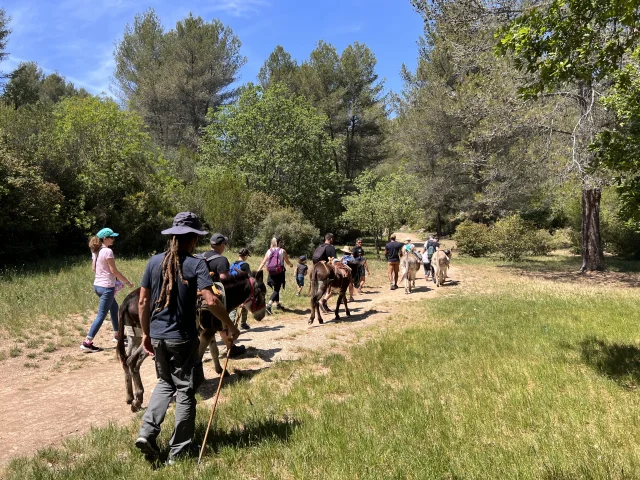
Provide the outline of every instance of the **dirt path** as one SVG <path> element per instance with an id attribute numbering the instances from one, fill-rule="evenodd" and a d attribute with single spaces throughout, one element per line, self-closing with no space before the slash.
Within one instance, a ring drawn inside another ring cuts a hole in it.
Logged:
<path id="1" fill-rule="evenodd" d="M 41 448 L 60 442 L 70 435 L 86 433 L 92 426 L 104 426 L 110 422 L 127 423 L 135 416 L 124 402 L 123 374 L 113 349 L 91 354 L 83 353 L 76 347 L 69 347 L 54 353 L 50 367 L 37 369 L 27 368 L 21 359 L 9 359 L 3 363 L 3 381 L 0 387 L 0 426 L 0 445 L 0 466 L 14 457 L 30 454 Z M 399 302 L 413 302 L 446 292 L 449 288 L 435 289 L 433 283 L 426 284 L 422 277 L 417 280 L 417 290 L 407 296 L 403 290 L 389 291 L 387 286 L 375 285 L 369 287 L 350 305 L 352 316 L 339 323 L 334 323 L 332 314 L 325 315 L 326 325 L 307 326 L 308 311 L 295 311 L 268 317 L 261 323 L 253 321 L 251 330 L 243 333 L 238 342 L 247 346 L 247 353 L 243 358 L 230 361 L 230 371 L 235 373 L 231 378 L 248 377 L 279 360 L 294 360 L 301 357 L 306 351 L 345 347 L 358 341 L 363 329 L 374 326 L 383 326 L 397 308 Z M 200 391 L 205 401 L 209 403 L 218 381 L 208 352 L 205 357 L 205 375 L 208 380 Z M 148 359 L 142 367 L 146 406 L 155 383 L 154 363 Z M 456 280 L 462 273 L 453 266 L 449 276 Z"/>

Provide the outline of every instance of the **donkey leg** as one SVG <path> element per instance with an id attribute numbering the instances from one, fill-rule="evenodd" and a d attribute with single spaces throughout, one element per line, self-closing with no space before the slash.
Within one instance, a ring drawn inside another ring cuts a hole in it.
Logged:
<path id="1" fill-rule="evenodd" d="M 132 337 L 128 337 L 129 342 L 128 343 L 125 360 L 123 364 L 123 368 L 125 376 L 126 403 L 130 405 L 133 401 L 134 397 L 132 382 L 132 379 L 129 362 L 128 361 L 132 354 L 135 347 L 132 341 Z"/>
<path id="2" fill-rule="evenodd" d="M 199 348 L 199 355 L 201 359 L 203 358 L 207 348 L 215 339 L 215 331 L 212 329 L 203 329 L 200 334 L 199 341 L 200 341 Z"/>
<path id="3" fill-rule="evenodd" d="M 312 295 L 310 300 L 311 308 L 311 313 L 308 322 L 309 325 L 313 324 L 313 323 L 315 319 L 317 306 L 317 301 L 315 295 Z"/>
<path id="4" fill-rule="evenodd" d="M 337 303 L 336 305 L 334 317 L 336 321 L 340 321 L 339 311 L 340 305 L 342 302 L 345 297 L 346 299 L 346 293 L 342 294 L 344 293 L 341 290 L 338 295 Z"/>
<path id="5" fill-rule="evenodd" d="M 345 312 L 347 316 L 348 317 L 352 316 L 351 315 L 348 305 L 346 296 L 347 295 L 343 296 L 343 303 L 345 308 Z"/>

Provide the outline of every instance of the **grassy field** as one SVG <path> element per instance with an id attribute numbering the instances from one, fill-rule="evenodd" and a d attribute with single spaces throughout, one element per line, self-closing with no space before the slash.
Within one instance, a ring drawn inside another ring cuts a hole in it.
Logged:
<path id="1" fill-rule="evenodd" d="M 64 447 L 44 450 L 34 457 L 12 461 L 5 474 L 8 479 L 213 478 L 218 475 L 228 479 L 263 478 L 446 478 L 483 479 L 490 478 L 579 479 L 640 478 L 640 443 L 639 412 L 640 353 L 636 321 L 640 315 L 640 294 L 634 289 L 571 282 L 563 283 L 525 275 L 528 270 L 538 273 L 564 271 L 563 257 L 542 260 L 544 268 L 534 268 L 538 259 L 506 266 L 490 260 L 458 260 L 469 280 L 461 278 L 463 288 L 445 290 L 438 298 L 403 305 L 393 313 L 398 326 L 349 351 L 310 355 L 301 361 L 283 362 L 252 378 L 224 388 L 225 400 L 218 409 L 216 425 L 203 466 L 188 458 L 173 468 L 147 464 L 132 445 L 138 422 L 126 427 L 95 429 L 89 435 L 68 441 Z M 201 405 L 198 412 L 198 439 L 202 439 L 209 411 Z M 166 447 L 173 418 L 169 414 L 160 444 Z"/>

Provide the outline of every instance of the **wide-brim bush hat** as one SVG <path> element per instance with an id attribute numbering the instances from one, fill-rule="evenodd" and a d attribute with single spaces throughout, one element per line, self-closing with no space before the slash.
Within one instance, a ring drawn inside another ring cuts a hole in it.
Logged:
<path id="1" fill-rule="evenodd" d="M 119 236 L 119 234 L 114 232 L 112 229 L 108 228 L 103 228 L 95 235 L 100 239 L 102 239 L 111 237 L 115 237 Z"/>
<path id="2" fill-rule="evenodd" d="M 207 235 L 209 232 L 201 230 L 202 226 L 198 217 L 195 213 L 189 212 L 179 212 L 174 218 L 172 227 L 161 232 L 164 235 L 181 235 L 191 233 L 195 233 L 199 235 Z"/>
<path id="3" fill-rule="evenodd" d="M 351 249 L 347 246 L 346 246 L 342 248 L 341 251 L 348 254 L 352 254 L 352 253 Z"/>

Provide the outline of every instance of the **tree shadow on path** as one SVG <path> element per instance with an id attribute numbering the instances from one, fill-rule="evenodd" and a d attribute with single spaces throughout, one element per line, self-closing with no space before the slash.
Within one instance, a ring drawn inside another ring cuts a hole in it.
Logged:
<path id="1" fill-rule="evenodd" d="M 583 362 L 600 374 L 614 381 L 624 388 L 635 389 L 640 381 L 640 348 L 635 345 L 629 345 L 614 343 L 609 343 L 595 337 L 589 337 L 580 342 L 579 347 Z"/>

